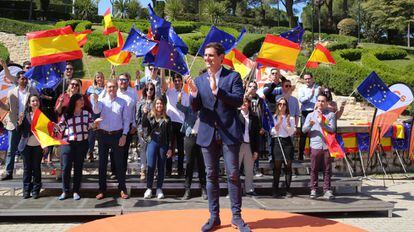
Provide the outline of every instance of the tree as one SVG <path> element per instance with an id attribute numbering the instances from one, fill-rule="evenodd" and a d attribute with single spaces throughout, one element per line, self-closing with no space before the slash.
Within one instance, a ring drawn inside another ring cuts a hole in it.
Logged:
<path id="1" fill-rule="evenodd" d="M 142 9 L 141 5 L 138 0 L 131 0 L 127 6 L 126 12 L 128 17 L 128 18 L 135 19 L 139 17 L 141 15 Z"/>
<path id="2" fill-rule="evenodd" d="M 75 0 L 74 8 L 75 12 L 75 18 L 78 19 L 87 20 L 91 19 L 96 15 L 98 14 L 98 10 L 96 1 L 94 0 Z"/>
<path id="3" fill-rule="evenodd" d="M 167 19 L 171 21 L 173 21 L 177 20 L 178 16 L 183 12 L 183 5 L 181 0 L 166 0 L 165 3 L 164 13 L 165 13 Z"/>
<path id="4" fill-rule="evenodd" d="M 345 18 L 339 22 L 337 26 L 339 31 L 339 34 L 343 35 L 352 36 L 356 36 L 357 32 L 357 23 L 354 19 L 350 18 Z"/>
<path id="5" fill-rule="evenodd" d="M 116 17 L 122 18 L 126 18 L 127 16 L 127 8 L 130 2 L 130 0 L 110 0 L 111 3 L 113 7 L 113 15 Z"/>
<path id="6" fill-rule="evenodd" d="M 207 0 L 202 8 L 203 10 L 203 14 L 209 17 L 211 23 L 215 24 L 219 23 L 223 15 L 224 16 L 226 13 L 226 8 L 224 2 L 217 2 L 214 0 Z"/>
<path id="7" fill-rule="evenodd" d="M 410 35 L 411 37 L 410 28 L 412 22 L 413 24 L 414 20 L 414 1 L 412 0 L 390 0 L 387 5 L 386 3 L 384 6 L 385 11 L 389 13 L 390 16 L 386 19 L 389 24 L 390 28 L 399 29 L 397 30 L 404 31 L 407 27 L 407 47 L 410 47 Z"/>

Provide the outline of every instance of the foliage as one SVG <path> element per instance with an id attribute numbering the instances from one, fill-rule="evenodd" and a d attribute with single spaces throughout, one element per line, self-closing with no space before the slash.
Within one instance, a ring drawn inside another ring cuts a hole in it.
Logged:
<path id="1" fill-rule="evenodd" d="M 46 30 L 54 28 L 52 26 L 25 22 L 9 19 L 4 18 L 0 18 L 0 31 L 7 33 L 9 33 L 19 35 L 24 35 L 29 32 L 34 31 Z"/>
<path id="2" fill-rule="evenodd" d="M 165 3 L 164 14 L 165 12 L 166 18 L 167 20 L 171 21 L 175 21 L 177 20 L 179 15 L 184 11 L 181 0 L 166 0 Z"/>
<path id="3" fill-rule="evenodd" d="M 92 24 L 90 21 L 84 20 L 69 20 L 65 21 L 60 21 L 55 24 L 56 29 L 57 28 L 61 28 L 69 25 L 70 26 L 71 26 L 74 31 L 79 32 L 83 31 L 87 29 L 91 29 L 92 28 Z"/>
<path id="4" fill-rule="evenodd" d="M 80 32 L 88 29 L 92 29 L 92 23 L 89 21 L 85 21 L 87 20 L 80 22 L 75 29 L 76 32 Z"/>
<path id="5" fill-rule="evenodd" d="M 375 50 L 373 53 L 377 59 L 382 60 L 391 60 L 402 59 L 406 57 L 408 53 L 407 52 L 406 50 L 398 48 L 387 48 L 389 49 L 385 49 Z"/>
<path id="6" fill-rule="evenodd" d="M 192 55 L 195 55 L 200 47 L 204 40 L 205 36 L 204 36 L 200 34 L 192 34 L 188 35 L 183 35 L 182 38 L 185 44 L 187 45 L 189 49 L 188 53 Z"/>
<path id="7" fill-rule="evenodd" d="M 109 49 L 109 44 L 110 42 L 110 47 L 113 48 L 117 46 L 117 40 L 115 34 L 113 34 L 108 37 L 109 36 L 105 36 L 100 32 L 94 32 L 89 35 L 88 36 L 88 40 L 84 46 L 83 47 L 84 52 L 85 52 L 89 55 L 94 56 L 103 57 L 103 51 L 104 51 Z"/>
<path id="8" fill-rule="evenodd" d="M 246 43 L 246 44 L 242 51 L 244 55 L 248 56 L 246 57 L 250 57 L 252 56 L 260 50 L 261 46 L 263 43 L 265 36 L 263 36 Z"/>
<path id="9" fill-rule="evenodd" d="M 10 57 L 9 57 L 10 55 L 7 48 L 1 43 L 0 44 L 0 59 L 2 59 L 7 62 L 9 61 Z"/>
<path id="10" fill-rule="evenodd" d="M 143 9 L 141 6 L 139 1 L 137 0 L 131 0 L 128 4 L 126 9 L 126 13 L 128 17 L 128 18 L 133 19 L 137 19 L 140 15 L 141 17 L 141 12 L 147 9 Z"/>
<path id="11" fill-rule="evenodd" d="M 356 21 L 354 19 L 350 18 L 345 18 L 338 23 L 337 27 L 340 35 L 355 36 L 357 35 L 358 25 Z"/>
<path id="12" fill-rule="evenodd" d="M 96 1 L 92 0 L 75 0 L 74 9 L 75 7 L 75 13 L 74 18 L 77 19 L 87 20 L 91 20 L 98 14 L 98 10 Z"/>
<path id="13" fill-rule="evenodd" d="M 360 49 L 345 49 L 338 51 L 338 54 L 343 58 L 350 61 L 355 61 L 361 59 L 362 51 L 364 50 Z"/>
<path id="14" fill-rule="evenodd" d="M 229 27 L 217 26 L 217 28 L 228 33 L 232 35 L 236 38 L 239 36 L 240 32 L 240 31 L 237 30 Z M 200 27 L 199 30 L 204 36 L 207 35 L 210 30 L 211 26 L 204 26 L 204 25 Z"/>
<path id="15" fill-rule="evenodd" d="M 224 2 L 220 2 L 213 0 L 209 0 L 205 1 L 202 7 L 203 11 L 203 15 L 207 16 L 209 19 L 210 23 L 215 24 L 219 23 L 224 15 L 226 14 L 226 8 Z"/>

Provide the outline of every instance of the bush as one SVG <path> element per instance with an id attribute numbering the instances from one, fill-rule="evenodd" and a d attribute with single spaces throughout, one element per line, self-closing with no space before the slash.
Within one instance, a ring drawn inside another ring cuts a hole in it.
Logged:
<path id="1" fill-rule="evenodd" d="M 76 32 L 80 32 L 90 29 L 92 29 L 92 23 L 89 21 L 84 21 L 80 22 L 76 27 L 75 30 Z"/>
<path id="2" fill-rule="evenodd" d="M 53 27 L 48 25 L 44 25 L 32 23 L 29 23 L 15 20 L 3 18 L 0 18 L 0 31 L 13 34 L 20 35 L 24 35 L 29 32 L 36 31 L 53 29 Z"/>
<path id="3" fill-rule="evenodd" d="M 192 55 L 195 55 L 200 47 L 204 40 L 204 36 L 200 34 L 192 34 L 188 35 L 185 35 L 181 36 L 181 37 L 186 45 L 187 45 L 189 50 L 188 53 Z"/>
<path id="4" fill-rule="evenodd" d="M 95 56 L 104 57 L 103 51 L 110 49 L 109 48 L 108 41 L 108 37 L 103 35 L 101 32 L 93 32 L 88 36 L 88 40 L 84 46 L 83 47 L 84 53 L 85 51 L 88 55 Z M 117 46 L 117 39 L 115 33 L 109 36 L 109 40 L 110 42 L 111 48 L 113 48 Z"/>
<path id="5" fill-rule="evenodd" d="M 82 20 L 69 20 L 65 21 L 60 21 L 55 24 L 56 29 L 57 28 L 60 28 L 68 26 L 68 25 L 71 26 L 72 30 L 75 30 L 78 24 L 82 22 Z"/>
<path id="6" fill-rule="evenodd" d="M 113 22 L 116 28 L 122 32 L 127 33 L 129 33 L 132 26 L 134 25 L 135 28 L 138 29 L 144 33 L 148 33 L 148 30 L 150 26 L 150 23 L 146 20 L 142 20 L 124 19 L 113 19 Z"/>
<path id="7" fill-rule="evenodd" d="M 192 32 L 199 27 L 195 24 L 196 23 L 185 21 L 175 21 L 171 23 L 174 29 L 177 34 L 191 33 Z"/>
<path id="8" fill-rule="evenodd" d="M 242 52 L 246 57 L 250 57 L 252 56 L 259 51 L 263 43 L 265 36 L 262 36 L 258 38 L 250 41 L 251 42 L 246 43 L 245 47 L 243 48 Z"/>
<path id="9" fill-rule="evenodd" d="M 8 49 L 1 43 L 0 44 L 0 59 L 2 59 L 7 62 L 8 62 L 10 58 L 9 55 Z"/>
<path id="10" fill-rule="evenodd" d="M 375 51 L 371 51 L 373 52 L 365 52 L 362 54 L 361 61 L 362 65 L 375 71 L 385 83 L 389 85 L 395 83 L 402 82 L 406 83 L 407 81 L 403 72 L 403 70 L 399 70 L 391 67 L 383 63 L 374 55 Z"/>
<path id="11" fill-rule="evenodd" d="M 217 28 L 228 33 L 232 35 L 237 39 L 237 38 L 240 34 L 240 31 L 237 30 L 229 27 L 217 26 Z M 210 30 L 211 26 L 206 26 L 204 25 L 199 28 L 200 31 L 204 36 L 207 35 Z"/>
<path id="12" fill-rule="evenodd" d="M 377 59 L 382 60 L 391 60 L 400 59 L 404 59 L 407 55 L 408 54 L 406 50 L 398 48 L 389 48 L 387 49 L 383 49 L 374 51 L 374 54 Z"/>
<path id="13" fill-rule="evenodd" d="M 343 58 L 350 61 L 355 61 L 361 59 L 362 49 L 344 49 L 339 51 L 339 55 Z"/>
<path id="14" fill-rule="evenodd" d="M 358 30 L 358 25 L 356 21 L 354 19 L 350 18 L 345 18 L 338 23 L 337 27 L 340 35 L 353 36 L 354 36 L 357 34 Z"/>

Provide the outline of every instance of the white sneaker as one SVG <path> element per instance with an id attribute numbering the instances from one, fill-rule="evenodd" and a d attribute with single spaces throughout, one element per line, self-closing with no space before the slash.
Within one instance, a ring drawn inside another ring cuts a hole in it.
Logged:
<path id="1" fill-rule="evenodd" d="M 150 199 L 152 196 L 152 190 L 151 189 L 147 189 L 144 194 L 144 199 Z"/>
<path id="2" fill-rule="evenodd" d="M 158 199 L 163 199 L 164 197 L 164 195 L 162 189 L 157 189 L 156 191 L 156 195 Z"/>

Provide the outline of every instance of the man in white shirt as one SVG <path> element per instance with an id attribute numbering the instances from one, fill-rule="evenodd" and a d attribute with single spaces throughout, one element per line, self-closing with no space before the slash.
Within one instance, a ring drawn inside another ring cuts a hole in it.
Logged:
<path id="1" fill-rule="evenodd" d="M 184 135 L 181 131 L 181 128 L 184 121 L 184 117 L 185 117 L 184 113 L 177 109 L 177 104 L 178 96 L 181 92 L 181 103 L 184 107 L 189 105 L 189 98 L 187 94 L 182 90 L 183 84 L 182 77 L 178 74 L 174 72 L 173 78 L 174 88 L 170 88 L 166 90 L 167 105 L 167 109 L 166 113 L 170 118 L 172 122 L 172 126 L 174 145 L 176 149 L 177 147 L 178 153 L 178 175 L 179 177 L 183 176 L 184 172 L 184 167 L 183 169 L 184 161 Z M 172 158 L 168 158 L 166 166 L 166 176 L 171 175 L 172 169 Z"/>

